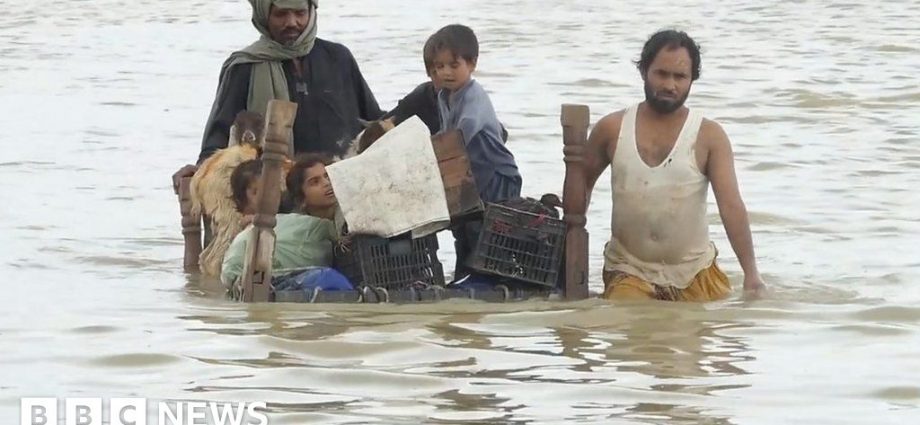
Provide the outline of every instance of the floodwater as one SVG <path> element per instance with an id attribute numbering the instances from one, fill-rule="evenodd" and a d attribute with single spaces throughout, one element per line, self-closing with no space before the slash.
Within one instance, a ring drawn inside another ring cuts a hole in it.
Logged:
<path id="1" fill-rule="evenodd" d="M 703 77 L 694 86 L 688 104 L 723 124 L 732 139 L 744 198 L 749 208 L 759 265 L 774 295 L 756 303 L 733 299 L 704 305 L 531 302 L 515 305 L 463 303 L 411 306 L 239 305 L 204 290 L 181 270 L 182 251 L 178 209 L 168 178 L 177 167 L 195 159 L 222 59 L 255 38 L 246 1 L 0 0 L 0 284 L 6 304 L 0 320 L 0 422 L 15 423 L 21 397 L 145 397 L 157 401 L 201 400 L 268 403 L 271 424 L 372 423 L 903 424 L 920 423 L 920 197 L 915 192 L 920 183 L 920 3 L 913 1 L 802 1 L 770 4 L 751 0 L 724 2 L 650 0 L 645 2 L 504 0 L 428 1 L 320 1 L 320 36 L 349 46 L 384 109 L 425 79 L 420 50 L 427 35 L 446 23 L 463 22 L 477 30 L 482 44 L 477 78 L 491 94 L 525 178 L 527 195 L 562 190 L 560 103 L 587 103 L 595 120 L 642 98 L 641 81 L 632 64 L 648 34 L 668 25 L 686 29 L 703 45 Z M 598 292 L 602 246 L 609 232 L 609 179 L 604 176 L 589 211 L 593 289 Z M 739 291 L 742 277 L 712 204 L 710 227 L 724 266 Z M 444 237 L 441 254 L 452 265 L 452 250 Z"/>

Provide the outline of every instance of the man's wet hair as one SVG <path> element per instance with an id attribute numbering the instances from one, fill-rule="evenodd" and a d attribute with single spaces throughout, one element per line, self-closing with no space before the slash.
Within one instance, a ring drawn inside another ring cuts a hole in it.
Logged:
<path id="1" fill-rule="evenodd" d="M 686 48 L 691 59 L 691 81 L 696 81 L 701 76 L 701 60 L 700 47 L 686 32 L 671 29 L 659 31 L 651 36 L 644 46 L 640 58 L 636 63 L 636 65 L 643 77 L 646 76 L 651 65 L 655 58 L 661 50 L 666 48 L 670 50 L 681 48 Z"/>
<path id="2" fill-rule="evenodd" d="M 327 166 L 333 163 L 332 158 L 326 155 L 314 153 L 300 154 L 294 159 L 294 164 L 288 173 L 285 180 L 287 192 L 295 208 L 300 208 L 304 201 L 304 197 L 302 189 L 303 185 L 306 180 L 306 170 L 318 164 Z"/>
<path id="3" fill-rule="evenodd" d="M 426 56 L 430 56 L 433 60 L 437 53 L 444 50 L 448 50 L 453 54 L 455 58 L 461 58 L 468 62 L 477 62 L 479 54 L 479 44 L 476 36 L 472 29 L 466 26 L 458 24 L 452 24 L 442 28 L 433 35 L 430 40 L 430 45 L 426 42 L 425 53 Z"/>
<path id="4" fill-rule="evenodd" d="M 230 183 L 233 201 L 237 211 L 242 213 L 248 203 L 247 194 L 247 190 L 250 184 L 261 176 L 262 170 L 262 160 L 248 160 L 239 164 L 233 171 L 230 178 Z"/>

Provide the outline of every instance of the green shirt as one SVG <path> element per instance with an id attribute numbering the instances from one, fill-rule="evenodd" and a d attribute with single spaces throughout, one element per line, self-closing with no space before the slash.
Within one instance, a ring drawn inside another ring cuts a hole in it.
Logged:
<path id="1" fill-rule="evenodd" d="M 276 237 L 273 257 L 272 274 L 276 276 L 311 267 L 328 267 L 332 265 L 333 253 L 333 242 L 338 236 L 334 223 L 329 220 L 301 214 L 278 214 L 276 225 L 274 229 Z M 225 285 L 232 285 L 242 274 L 246 249 L 254 228 L 251 224 L 236 236 L 225 255 L 222 266 L 221 279 Z"/>

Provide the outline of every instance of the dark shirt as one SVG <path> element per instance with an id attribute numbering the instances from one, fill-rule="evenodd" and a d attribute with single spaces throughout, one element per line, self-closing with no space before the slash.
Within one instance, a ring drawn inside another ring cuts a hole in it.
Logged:
<path id="1" fill-rule="evenodd" d="M 394 125 L 398 125 L 413 116 L 418 116 L 430 130 L 431 134 L 436 134 L 440 129 L 440 122 L 437 99 L 437 93 L 434 88 L 433 83 L 429 81 L 421 84 L 399 101 L 396 107 L 384 116 L 384 118 L 394 118 Z"/>
<path id="2" fill-rule="evenodd" d="M 299 104 L 294 126 L 294 153 L 314 152 L 335 155 L 344 154 L 357 134 L 363 129 L 359 120 L 377 120 L 383 115 L 351 52 L 345 46 L 317 38 L 311 53 L 301 58 L 304 76 L 297 78 L 293 61 L 285 61 L 283 65 L 289 89 L 290 100 Z M 217 111 L 216 118 L 206 129 L 199 158 L 199 163 L 218 150 L 227 146 L 230 128 L 238 112 L 246 109 L 253 64 L 242 64 L 234 67 L 227 74 L 226 88 L 221 98 L 214 100 Z"/>
<path id="3" fill-rule="evenodd" d="M 384 118 L 394 118 L 394 125 L 398 125 L 413 116 L 418 116 L 429 129 L 432 135 L 438 133 L 441 129 L 440 112 L 438 108 L 438 94 L 432 82 L 428 81 L 419 85 L 411 92 L 398 102 L 397 106 L 385 115 Z M 501 133 L 503 143 L 508 141 L 508 132 L 502 124 Z"/>

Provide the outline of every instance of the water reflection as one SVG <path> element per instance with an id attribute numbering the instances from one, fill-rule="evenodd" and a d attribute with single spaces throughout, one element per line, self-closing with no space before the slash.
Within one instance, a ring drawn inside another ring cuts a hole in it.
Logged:
<path id="1" fill-rule="evenodd" d="M 664 419 L 676 423 L 732 423 L 727 416 L 716 415 L 707 399 L 727 392 L 747 388 L 745 364 L 756 359 L 744 336 L 751 325 L 722 318 L 701 306 L 658 303 L 608 305 L 592 300 L 575 306 L 535 302 L 518 305 L 487 306 L 481 303 L 457 302 L 444 305 L 400 306 L 331 305 L 327 306 L 245 306 L 211 315 L 181 316 L 191 331 L 241 339 L 238 344 L 252 344 L 259 356 L 242 358 L 195 357 L 204 364 L 243 370 L 230 382 L 198 384 L 194 391 L 225 393 L 261 391 L 282 397 L 268 399 L 278 416 L 297 415 L 317 409 L 352 414 L 370 411 L 395 419 L 398 415 L 381 411 L 382 406 L 400 405 L 407 382 L 425 382 L 412 416 L 421 415 L 440 424 L 474 420 L 478 423 L 526 423 L 534 408 L 549 394 L 572 403 L 559 412 L 559 420 L 576 421 L 603 416 L 656 424 Z M 387 382 L 388 391 L 376 392 L 377 382 Z M 537 393 L 522 388 L 540 388 Z"/>
<path id="2" fill-rule="evenodd" d="M 611 341 L 611 347 L 605 351 L 608 361 L 622 371 L 641 373 L 661 380 L 687 378 L 741 375 L 748 374 L 738 364 L 753 360 L 742 338 L 727 336 L 719 332 L 729 330 L 743 330 L 748 325 L 711 321 L 699 313 L 690 315 L 681 310 L 661 311 L 650 311 L 654 308 L 663 309 L 667 307 L 638 307 L 637 316 L 615 328 L 623 336 Z"/>

